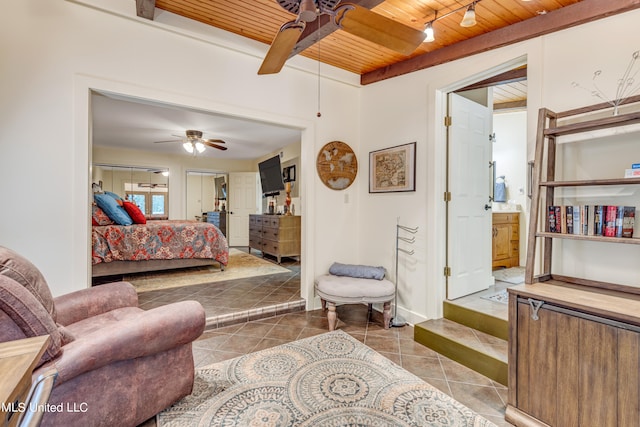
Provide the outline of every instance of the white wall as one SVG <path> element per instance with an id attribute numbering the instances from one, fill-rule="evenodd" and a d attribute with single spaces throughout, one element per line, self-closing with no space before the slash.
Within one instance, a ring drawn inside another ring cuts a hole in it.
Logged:
<path id="1" fill-rule="evenodd" d="M 317 64 L 303 57 L 295 58 L 276 76 L 258 76 L 257 71 L 268 46 L 190 22 L 192 33 L 180 32 L 162 23 L 173 20 L 179 25 L 189 21 L 164 13 L 154 23 L 135 17 L 135 2 L 128 0 L 96 2 L 96 8 L 69 1 L 8 0 L 4 2 L 0 23 L 0 76 L 0 193 L 15 209 L 0 209 L 0 244 L 13 248 L 34 262 L 47 278 L 55 296 L 86 287 L 89 276 L 89 233 L 90 129 L 89 90 L 94 89 L 245 117 L 300 129 L 302 138 L 302 170 L 314 171 L 315 153 L 326 142 L 336 139 L 348 141 L 354 148 L 359 146 L 359 92 L 357 76 L 327 67 L 322 68 L 322 118 L 317 118 Z M 336 204 L 318 180 L 308 179 L 302 189 L 306 226 L 303 232 L 303 264 L 304 297 L 312 295 L 312 279 L 317 271 L 326 270 L 334 258 L 358 252 L 356 204 Z M 184 201 L 181 206 L 171 205 L 171 212 L 184 208 Z M 341 219 L 337 227 L 334 215 Z M 108 14 L 101 7 L 110 8 Z"/>
<path id="2" fill-rule="evenodd" d="M 445 94 L 489 75 L 488 70 L 495 74 L 524 62 L 528 65 L 527 161 L 533 158 L 538 108 L 543 107 L 561 110 L 593 104 L 599 101 L 571 85 L 574 80 L 588 84 L 594 71 L 598 69 L 610 71 L 609 86 L 614 85 L 627 66 L 632 52 L 638 49 L 637 42 L 630 34 L 636 34 L 640 11 L 636 10 L 559 32 L 367 86 L 363 90 L 361 106 L 362 125 L 359 158 L 366 159 L 370 151 L 417 140 L 417 192 L 409 194 L 368 194 L 366 185 L 359 186 L 360 249 L 359 258 L 373 265 L 393 266 L 395 222 L 398 216 L 405 225 L 420 227 L 413 257 L 400 259 L 399 292 L 400 313 L 411 322 L 441 317 L 445 286 L 443 271 L 445 264 L 445 204 L 442 199 L 445 188 L 445 134 L 442 120 L 445 110 Z M 600 276 L 606 275 L 611 262 L 621 270 L 617 275 L 625 276 L 626 282 L 638 284 L 638 272 L 631 261 L 638 258 L 640 248 L 635 244 L 628 248 L 616 248 L 616 255 L 611 255 L 601 246 L 594 256 L 600 259 L 589 266 L 590 271 L 597 270 Z M 574 260 L 563 263 L 570 271 L 581 268 L 580 253 L 575 253 Z"/>
<path id="3" fill-rule="evenodd" d="M 0 188 L 5 208 L 0 210 L 0 244 L 16 249 L 40 266 L 56 295 L 87 286 L 88 270 L 89 142 L 89 88 L 97 89 L 230 114 L 296 127 L 302 131 L 301 163 L 305 174 L 302 202 L 305 214 L 303 259 L 310 264 L 303 272 L 303 297 L 312 297 L 312 277 L 326 270 L 334 260 L 382 265 L 392 271 L 396 217 L 407 226 L 420 226 L 413 257 L 400 260 L 400 312 L 411 322 L 440 316 L 444 289 L 444 166 L 443 94 L 487 75 L 486 70 L 504 71 L 526 60 L 529 86 L 527 137 L 529 160 L 532 156 L 538 108 L 544 106 L 559 110 L 595 103 L 589 94 L 572 87 L 571 81 L 589 82 L 594 69 L 614 72 L 613 85 L 636 47 L 634 37 L 640 17 L 638 10 L 360 88 L 356 76 L 323 66 L 321 118 L 317 118 L 317 87 L 316 64 L 301 57 L 293 58 L 281 73 L 272 77 L 255 75 L 267 47 L 163 13 L 155 23 L 135 18 L 135 2 L 129 0 L 97 1 L 94 9 L 71 1 L 6 0 L 0 22 Z M 368 194 L 368 152 L 413 141 L 417 141 L 417 184 L 415 193 Z M 359 173 L 353 185 L 344 191 L 329 190 L 315 175 L 315 155 L 324 143 L 335 140 L 347 142 L 359 158 Z M 615 254 L 601 254 L 604 262 L 613 261 L 615 266 L 638 255 L 637 245 Z M 190 26 L 191 34 L 165 30 L 166 24 Z M 622 274 L 637 282 L 636 272 L 624 267 Z M 99 8 L 108 6 L 113 13 L 106 13 Z"/>

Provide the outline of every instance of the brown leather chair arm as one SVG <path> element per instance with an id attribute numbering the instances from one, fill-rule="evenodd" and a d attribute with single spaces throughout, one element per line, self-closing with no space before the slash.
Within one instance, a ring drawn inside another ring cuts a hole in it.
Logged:
<path id="1" fill-rule="evenodd" d="M 54 303 L 56 311 L 56 322 L 64 326 L 122 307 L 138 307 L 138 298 L 134 287 L 129 282 L 114 282 L 77 291 L 54 298 Z"/>
<path id="2" fill-rule="evenodd" d="M 105 327 L 65 345 L 60 356 L 33 372 L 34 377 L 43 369 L 54 367 L 59 372 L 55 383 L 60 384 L 84 373 L 118 361 L 123 361 L 156 354 L 191 342 L 201 335 L 205 326 L 205 313 L 201 304 L 195 301 L 184 301 L 142 312 L 136 316 Z"/>

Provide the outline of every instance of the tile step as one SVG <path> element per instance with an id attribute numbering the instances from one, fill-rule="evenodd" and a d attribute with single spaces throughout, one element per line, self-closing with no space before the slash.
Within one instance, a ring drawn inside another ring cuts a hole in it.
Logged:
<path id="1" fill-rule="evenodd" d="M 444 318 L 445 318 L 488 334 L 504 340 L 508 340 L 508 320 L 467 307 L 448 301 L 443 302 Z"/>
<path id="2" fill-rule="evenodd" d="M 414 326 L 414 340 L 419 343 L 441 354 L 466 366 L 503 385 L 507 386 L 507 366 L 508 350 L 507 341 L 502 339 L 448 319 L 444 318 L 430 320 Z"/>

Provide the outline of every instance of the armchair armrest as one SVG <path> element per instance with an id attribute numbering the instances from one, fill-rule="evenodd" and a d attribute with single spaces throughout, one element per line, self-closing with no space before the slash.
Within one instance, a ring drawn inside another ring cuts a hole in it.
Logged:
<path id="1" fill-rule="evenodd" d="M 56 322 L 64 326 L 66 326 L 84 319 L 119 308 L 126 307 L 138 307 L 138 298 L 134 286 L 127 282 L 114 282 L 77 291 L 54 298 L 54 302 L 56 313 Z"/>
<path id="2" fill-rule="evenodd" d="M 62 354 L 36 371 L 35 376 L 39 370 L 54 367 L 58 370 L 57 384 L 60 384 L 89 371 L 94 370 L 115 362 L 156 354 L 192 342 L 203 333 L 205 325 L 205 313 L 201 304 L 195 301 L 184 301 L 146 311 L 141 311 L 139 315 L 121 321 L 79 338 L 63 347 Z"/>

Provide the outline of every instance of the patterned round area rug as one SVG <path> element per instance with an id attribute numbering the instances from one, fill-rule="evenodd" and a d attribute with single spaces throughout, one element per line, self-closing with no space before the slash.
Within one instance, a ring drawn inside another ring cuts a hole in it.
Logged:
<path id="1" fill-rule="evenodd" d="M 495 427 L 495 425 L 447 395 L 433 387 L 345 333 L 338 330 L 253 353 L 197 370 L 193 393 L 157 416 L 157 427 L 182 426 L 266 426 L 278 427 L 293 426 L 401 426 Z"/>

